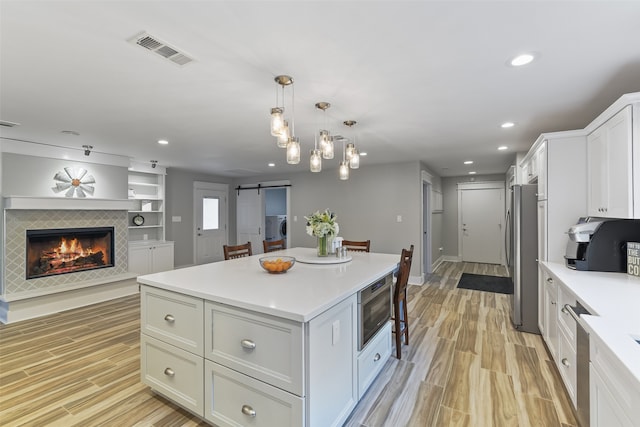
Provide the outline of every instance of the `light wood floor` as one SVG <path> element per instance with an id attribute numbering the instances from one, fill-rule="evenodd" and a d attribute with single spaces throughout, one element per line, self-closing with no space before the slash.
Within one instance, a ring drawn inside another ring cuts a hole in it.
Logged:
<path id="1" fill-rule="evenodd" d="M 399 361 L 392 357 L 345 425 L 350 426 L 575 426 L 576 422 L 560 380 L 539 336 L 517 332 L 511 326 L 509 319 L 509 296 L 454 288 L 462 272 L 503 275 L 504 271 L 495 266 L 465 263 L 444 263 L 426 285 L 410 287 L 410 346 L 403 346 L 403 358 Z M 0 326 L 0 426 L 205 426 L 204 422 L 153 393 L 139 380 L 139 296 L 133 296 L 32 320 Z"/>

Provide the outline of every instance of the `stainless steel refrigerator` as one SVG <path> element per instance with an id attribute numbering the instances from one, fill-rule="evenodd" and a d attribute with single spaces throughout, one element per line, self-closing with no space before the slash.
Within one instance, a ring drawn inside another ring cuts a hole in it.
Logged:
<path id="1" fill-rule="evenodd" d="M 511 301 L 512 310 L 511 317 L 514 326 L 521 331 L 539 334 L 538 321 L 538 303 L 537 220 L 537 185 L 512 185 L 511 190 L 511 204 L 507 213 L 507 264 L 510 276 L 513 282 L 514 290 Z"/>

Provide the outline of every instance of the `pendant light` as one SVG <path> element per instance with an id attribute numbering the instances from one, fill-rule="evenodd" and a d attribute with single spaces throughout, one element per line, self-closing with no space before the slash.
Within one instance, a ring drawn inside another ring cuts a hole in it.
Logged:
<path id="1" fill-rule="evenodd" d="M 299 139 L 296 137 L 290 137 L 287 145 L 286 158 L 288 164 L 298 164 L 300 161 L 300 148 Z"/>
<path id="2" fill-rule="evenodd" d="M 326 130 L 327 125 L 326 112 L 327 109 L 330 108 L 331 104 L 327 102 L 319 102 L 315 104 L 316 108 L 317 108 L 323 111 L 324 129 L 319 130 L 319 147 L 322 153 L 322 157 L 325 159 L 334 159 L 334 145 L 333 138 L 328 130 Z"/>
<path id="3" fill-rule="evenodd" d="M 346 152 L 345 143 L 343 139 L 343 158 L 339 165 L 339 179 L 342 180 L 348 180 L 349 178 L 349 165 L 347 160 L 346 159 Z"/>
<path id="4" fill-rule="evenodd" d="M 345 150 L 345 157 L 348 163 L 348 167 L 352 169 L 358 169 L 359 167 L 360 157 L 359 152 L 355 144 L 355 133 L 353 136 L 353 142 L 347 143 Z M 343 123 L 351 129 L 357 122 L 352 120 L 348 120 L 343 122 Z"/>
<path id="5" fill-rule="evenodd" d="M 293 85 L 293 78 L 289 76 L 285 75 L 280 75 L 275 77 L 274 81 L 282 87 L 282 106 L 280 106 L 278 96 L 278 91 L 276 87 L 276 107 L 271 108 L 271 122 L 270 120 L 271 135 L 276 137 L 280 136 L 283 132 L 285 128 L 284 111 L 284 92 L 285 86 Z"/>

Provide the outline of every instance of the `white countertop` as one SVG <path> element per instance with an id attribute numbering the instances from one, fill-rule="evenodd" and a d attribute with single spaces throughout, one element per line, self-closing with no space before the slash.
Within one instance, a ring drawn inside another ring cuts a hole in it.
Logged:
<path id="1" fill-rule="evenodd" d="M 636 343 L 633 337 L 640 340 L 640 278 L 631 276 L 625 273 L 613 273 L 582 271 L 573 270 L 560 263 L 542 262 L 542 266 L 559 279 L 571 291 L 575 294 L 582 305 L 589 310 L 592 316 L 581 316 L 582 322 L 589 333 L 597 335 L 613 352 L 635 378 L 640 382 L 640 344 Z"/>
<path id="2" fill-rule="evenodd" d="M 345 263 L 324 265 L 306 264 L 298 262 L 285 274 L 270 274 L 261 268 L 258 261 L 264 254 L 141 276 L 137 279 L 139 283 L 181 293 L 188 295 L 305 323 L 379 278 L 396 269 L 400 258 L 399 254 L 359 253 L 351 251 L 352 261 Z M 293 248 L 267 254 L 308 257 L 316 253 L 316 248 Z"/>

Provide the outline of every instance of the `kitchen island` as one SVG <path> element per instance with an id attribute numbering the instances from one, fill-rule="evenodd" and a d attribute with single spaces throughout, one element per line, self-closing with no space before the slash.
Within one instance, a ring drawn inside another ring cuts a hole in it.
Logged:
<path id="1" fill-rule="evenodd" d="M 258 265 L 260 255 L 142 276 L 137 279 L 141 285 L 141 380 L 153 389 L 186 409 L 219 426 L 341 426 L 391 354 L 391 327 L 388 322 L 364 348 L 358 350 L 358 291 L 388 276 L 397 266 L 400 257 L 392 254 L 352 253 L 353 261 L 338 264 L 320 265 L 298 263 L 286 274 L 268 274 Z M 316 249 L 292 248 L 277 254 L 305 258 L 313 254 Z"/>

